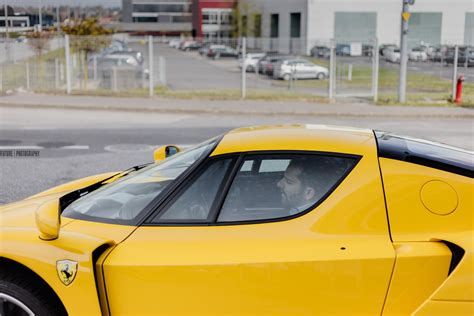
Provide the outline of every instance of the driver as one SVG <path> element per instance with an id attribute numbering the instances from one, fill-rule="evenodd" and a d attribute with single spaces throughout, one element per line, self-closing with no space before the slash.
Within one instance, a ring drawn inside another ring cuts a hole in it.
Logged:
<path id="1" fill-rule="evenodd" d="M 277 185 L 281 192 L 281 201 L 284 207 L 290 209 L 290 215 L 296 214 L 310 207 L 316 201 L 316 182 L 317 176 L 313 161 L 313 167 L 311 164 L 311 160 L 306 158 L 297 158 L 292 160 L 285 171 L 284 176 L 277 184 Z"/>

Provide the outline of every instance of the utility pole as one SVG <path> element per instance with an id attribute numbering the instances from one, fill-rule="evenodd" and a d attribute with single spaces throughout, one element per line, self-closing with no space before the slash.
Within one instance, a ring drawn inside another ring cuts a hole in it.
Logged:
<path id="1" fill-rule="evenodd" d="M 57 29 L 57 33 L 60 34 L 61 30 L 61 23 L 59 9 L 59 3 L 56 7 L 56 13 Z"/>
<path id="2" fill-rule="evenodd" d="M 400 54 L 400 60 L 399 81 L 398 100 L 401 104 L 406 102 L 406 85 L 407 77 L 408 49 L 407 45 L 408 27 L 408 22 L 410 17 L 409 6 L 414 4 L 415 0 L 403 0 L 403 7 L 401 17 L 402 17 L 401 24 Z"/>
<path id="3" fill-rule="evenodd" d="M 241 54 L 242 61 L 241 78 L 241 98 L 244 99 L 246 98 L 246 37 L 243 37 L 242 39 Z"/>
<path id="4" fill-rule="evenodd" d="M 42 4 L 41 0 L 39 0 L 39 12 L 38 10 L 39 16 L 39 32 L 42 32 Z"/>
<path id="5" fill-rule="evenodd" d="M 6 35 L 7 43 L 9 38 L 9 33 L 8 16 L 8 7 L 6 3 L 5 2 L 4 9 L 5 23 L 6 31 Z"/>
<path id="6" fill-rule="evenodd" d="M 6 60 L 9 61 L 10 59 L 10 49 L 9 34 L 8 15 L 8 6 L 5 1 L 4 9 L 5 21 L 6 40 L 5 46 Z"/>

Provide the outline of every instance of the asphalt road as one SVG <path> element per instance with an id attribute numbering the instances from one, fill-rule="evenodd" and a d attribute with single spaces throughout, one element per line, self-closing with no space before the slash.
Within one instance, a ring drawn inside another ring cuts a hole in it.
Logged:
<path id="1" fill-rule="evenodd" d="M 56 185 L 82 177 L 103 172 L 122 170 L 134 165 L 152 161 L 153 149 L 163 144 L 172 144 L 187 145 L 194 144 L 236 127 L 261 124 L 302 123 L 341 125 L 384 130 L 415 137 L 425 138 L 473 150 L 473 122 L 467 119 L 450 119 L 370 118 L 291 116 L 262 116 L 191 114 L 115 112 L 111 111 L 94 111 L 0 108 L 0 151 L 17 150 L 30 150 L 38 154 L 33 157 L 0 157 L 0 204 L 6 203 L 21 199 Z"/>

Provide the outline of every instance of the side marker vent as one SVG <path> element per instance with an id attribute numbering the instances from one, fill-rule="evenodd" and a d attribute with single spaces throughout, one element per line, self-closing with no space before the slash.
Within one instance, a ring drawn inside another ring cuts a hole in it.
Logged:
<path id="1" fill-rule="evenodd" d="M 449 269 L 448 276 L 453 272 L 462 259 L 465 253 L 464 249 L 458 246 L 457 245 L 447 241 L 442 241 L 450 250 L 452 254 L 452 257 Z"/>

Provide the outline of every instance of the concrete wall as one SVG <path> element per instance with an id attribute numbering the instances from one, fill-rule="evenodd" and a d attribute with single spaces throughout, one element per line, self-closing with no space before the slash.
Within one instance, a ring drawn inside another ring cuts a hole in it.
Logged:
<path id="1" fill-rule="evenodd" d="M 263 39 L 260 44 L 262 49 L 278 51 L 285 53 L 289 53 L 293 50 L 296 54 L 301 50 L 306 51 L 307 25 L 307 10 L 308 0 L 241 0 L 239 3 L 243 15 L 250 11 L 249 15 L 258 14 L 262 14 L 262 35 Z M 290 39 L 290 13 L 301 13 L 301 37 L 298 39 Z M 273 14 L 279 14 L 279 27 L 278 31 L 279 39 L 270 39 L 271 20 L 270 16 Z M 249 28 L 253 28 L 253 21 L 249 20 Z"/>
<path id="2" fill-rule="evenodd" d="M 377 12 L 377 35 L 380 43 L 393 43 L 398 44 L 400 35 L 400 16 L 402 8 L 402 0 L 365 0 L 361 1 L 347 0 L 308 0 L 309 4 L 308 16 L 309 24 L 309 30 L 308 35 L 309 39 L 313 39 L 328 40 L 334 37 L 334 20 L 335 12 Z M 414 5 L 409 7 L 411 12 L 442 12 L 441 43 L 445 44 L 463 43 L 464 39 L 465 23 L 466 12 L 474 12 L 474 4 L 473 0 L 416 0 Z"/>
<path id="3" fill-rule="evenodd" d="M 279 13 L 279 36 L 282 41 L 288 40 L 290 29 L 290 12 L 302 12 L 302 42 L 308 49 L 316 45 L 327 45 L 335 35 L 335 12 L 376 12 L 376 34 L 380 44 L 387 43 L 399 44 L 402 3 L 402 0 L 240 0 L 241 4 L 245 3 L 249 6 L 253 7 L 253 11 L 262 13 L 262 37 L 270 37 L 270 14 Z M 410 12 L 433 12 L 442 13 L 441 30 L 440 38 L 441 44 L 461 44 L 465 42 L 466 23 L 466 13 L 474 11 L 474 0 L 416 0 L 414 5 L 410 7 Z"/>
<path id="4" fill-rule="evenodd" d="M 246 3 L 250 12 L 255 13 L 262 14 L 262 37 L 270 37 L 270 14 L 279 14 L 279 38 L 290 38 L 290 13 L 294 13 L 301 12 L 301 37 L 306 38 L 306 20 L 307 0 L 253 0 L 241 0 L 240 3 L 245 9 L 245 3 Z"/>

